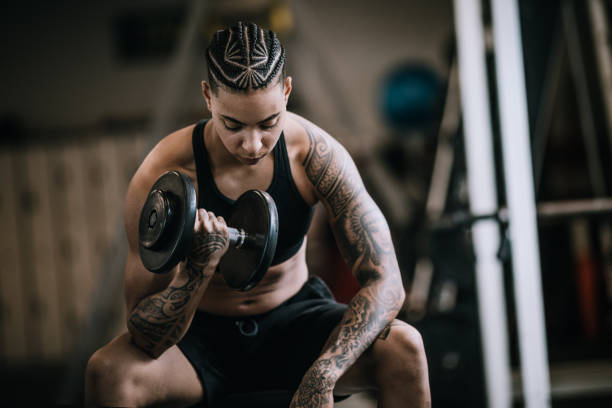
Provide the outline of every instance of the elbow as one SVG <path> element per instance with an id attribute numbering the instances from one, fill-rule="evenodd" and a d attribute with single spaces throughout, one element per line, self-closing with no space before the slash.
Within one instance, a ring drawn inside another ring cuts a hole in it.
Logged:
<path id="1" fill-rule="evenodd" d="M 131 319 L 129 319 L 127 324 L 132 344 L 137 348 L 146 354 L 153 359 L 159 358 L 168 347 L 161 347 L 160 342 L 150 337 L 143 334 L 139 328 L 135 326 Z"/>
<path id="2" fill-rule="evenodd" d="M 402 284 L 400 279 L 399 292 L 399 297 L 398 301 L 397 310 L 399 312 L 404 304 L 406 296 L 406 292 Z"/>
<path id="3" fill-rule="evenodd" d="M 131 340 L 132 344 L 137 348 L 143 352 L 148 356 L 155 360 L 161 356 L 165 350 L 160 347 L 149 340 L 144 338 L 140 335 L 134 335 L 130 330 Z"/>
<path id="4" fill-rule="evenodd" d="M 381 276 L 379 275 L 376 277 L 371 276 L 361 281 L 360 282 L 362 288 L 370 288 L 380 294 L 377 296 L 383 296 L 386 300 L 386 302 L 397 314 L 403 306 L 406 296 L 406 292 L 403 285 L 403 281 L 399 269 L 385 274 Z"/>
<path id="5" fill-rule="evenodd" d="M 395 273 L 389 274 L 389 276 L 386 280 L 387 293 L 388 299 L 392 300 L 392 302 L 395 306 L 396 312 L 399 312 L 403 305 L 406 297 L 406 292 L 403 285 L 403 280 L 401 274 L 398 269 Z"/>

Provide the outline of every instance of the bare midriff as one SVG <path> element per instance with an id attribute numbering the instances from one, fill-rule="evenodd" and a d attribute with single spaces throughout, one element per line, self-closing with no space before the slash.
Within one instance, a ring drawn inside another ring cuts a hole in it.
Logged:
<path id="1" fill-rule="evenodd" d="M 305 257 L 306 239 L 299 251 L 287 260 L 277 265 L 270 267 L 263 278 L 254 289 L 243 292 L 234 290 L 228 287 L 219 273 L 214 275 L 204 293 L 198 309 L 215 315 L 234 316 L 244 316 L 265 313 L 275 308 L 297 293 L 308 278 L 308 272 Z"/>

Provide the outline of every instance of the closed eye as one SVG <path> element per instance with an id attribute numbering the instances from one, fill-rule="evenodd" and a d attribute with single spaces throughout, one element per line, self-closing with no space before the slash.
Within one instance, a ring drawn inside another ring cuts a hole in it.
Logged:
<path id="1" fill-rule="evenodd" d="M 260 125 L 261 128 L 265 130 L 269 130 L 272 129 L 278 125 L 279 121 L 278 120 L 274 123 L 269 125 L 263 125 L 265 124 Z"/>
<path id="2" fill-rule="evenodd" d="M 242 126 L 238 125 L 231 126 L 224 122 L 224 127 L 228 130 L 235 132 L 236 132 L 242 129 Z"/>

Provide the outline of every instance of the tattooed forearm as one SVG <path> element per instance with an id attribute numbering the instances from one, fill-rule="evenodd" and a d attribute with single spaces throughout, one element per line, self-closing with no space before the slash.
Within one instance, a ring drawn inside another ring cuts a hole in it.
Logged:
<path id="1" fill-rule="evenodd" d="M 187 279 L 182 285 L 170 284 L 168 288 L 161 292 L 143 299 L 132 311 L 129 317 L 128 326 L 132 335 L 134 342 L 153 357 L 157 357 L 170 346 L 179 341 L 186 329 L 188 318 L 187 313 L 189 302 L 193 296 L 193 292 L 203 283 L 203 277 L 202 268 L 188 261 L 185 266 Z"/>
<path id="2" fill-rule="evenodd" d="M 335 380 L 347 370 L 395 317 L 404 299 L 404 292 L 388 225 L 380 210 L 365 190 L 357 169 L 346 150 L 320 129 L 307 122 L 302 122 L 310 139 L 309 151 L 303 163 L 307 175 L 317 193 L 328 209 L 334 234 L 341 253 L 354 273 L 362 288 L 351 301 L 342 321 L 330 337 L 319 358 L 311 370 Z M 305 386 L 306 376 L 301 387 Z"/>
<path id="3" fill-rule="evenodd" d="M 195 311 L 198 298 L 197 293 L 213 272 L 215 268 L 207 268 L 209 260 L 212 254 L 223 249 L 226 244 L 226 238 L 218 234 L 196 234 L 190 256 L 182 267 L 181 272 L 164 291 L 147 297 L 141 300 L 130 313 L 128 324 L 134 342 L 146 352 L 156 358 L 165 350 L 178 342 L 186 331 Z"/>
<path id="4" fill-rule="evenodd" d="M 329 364 L 325 362 L 318 364 L 318 370 L 309 370 L 306 374 L 302 382 L 304 384 L 302 389 L 291 407 L 319 407 L 331 403 L 332 395 L 330 391 L 333 389 L 333 385 L 327 381 L 327 376 L 320 374 L 329 370 Z"/>
<path id="5" fill-rule="evenodd" d="M 403 288 L 391 285 L 386 288 L 376 288 L 377 284 L 363 288 L 351 301 L 341 322 L 332 333 L 318 358 L 304 376 L 294 398 L 292 407 L 320 407 L 325 405 L 331 395 L 336 382 L 376 339 L 394 317 L 396 313 L 396 306 L 403 297 Z M 388 330 L 383 337 L 388 334 Z"/>
<path id="6" fill-rule="evenodd" d="M 344 372 L 372 343 L 395 316 L 398 309 L 397 305 L 403 297 L 403 289 L 395 287 L 393 282 L 385 283 L 386 287 L 376 287 L 381 285 L 374 285 L 363 288 L 348 304 L 348 309 L 343 318 L 335 335 L 330 338 L 329 345 L 322 356 L 327 355 L 337 368 Z"/>

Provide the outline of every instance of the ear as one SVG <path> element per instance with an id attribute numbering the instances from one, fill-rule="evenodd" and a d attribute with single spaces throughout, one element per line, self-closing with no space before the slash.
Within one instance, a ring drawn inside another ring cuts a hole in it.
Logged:
<path id="1" fill-rule="evenodd" d="M 284 90 L 283 88 L 284 96 L 284 101 L 285 105 L 287 105 L 288 99 L 292 89 L 292 77 L 288 76 L 285 78 L 284 85 Z"/>
<path id="2" fill-rule="evenodd" d="M 207 109 L 211 112 L 212 112 L 211 107 L 211 99 L 212 101 L 211 93 L 211 89 L 210 87 L 206 81 L 202 81 L 201 83 L 202 91 L 207 107 Z"/>

